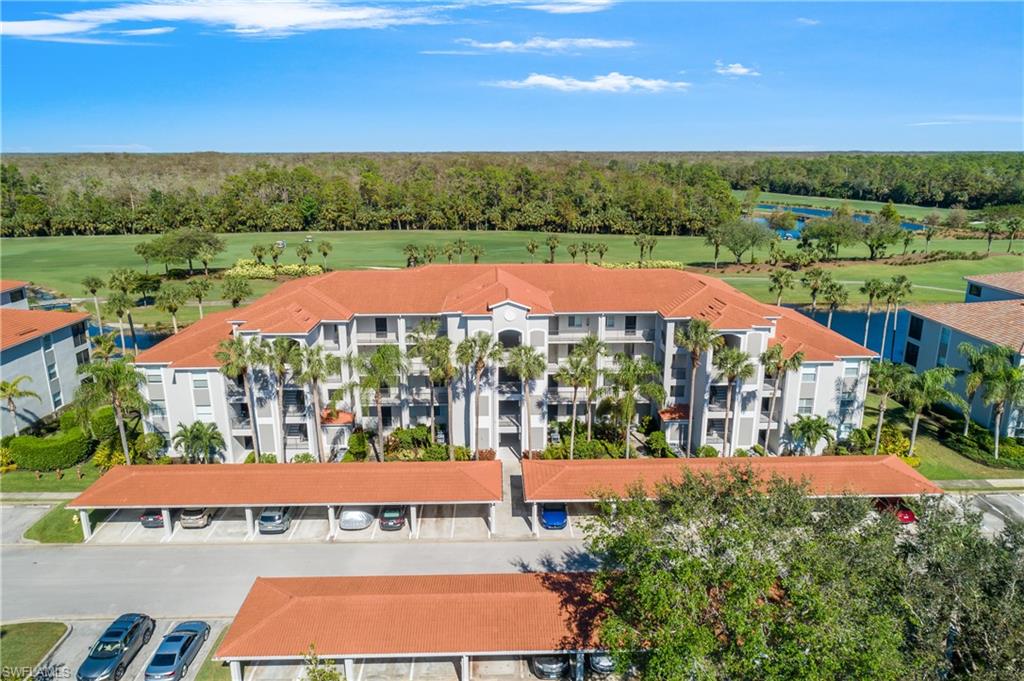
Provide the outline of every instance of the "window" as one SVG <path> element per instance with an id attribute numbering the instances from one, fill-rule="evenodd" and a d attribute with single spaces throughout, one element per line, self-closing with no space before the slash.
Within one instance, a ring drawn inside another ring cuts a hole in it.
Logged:
<path id="1" fill-rule="evenodd" d="M 578 315 L 568 315 L 568 324 L 570 328 L 574 328 L 578 329 L 583 327 L 583 318 Z"/>
<path id="2" fill-rule="evenodd" d="M 154 400 L 150 402 L 150 414 L 154 417 L 165 417 L 167 413 L 166 410 L 166 402 L 163 400 Z M 208 405 L 205 409 L 211 409 Z"/>
<path id="3" fill-rule="evenodd" d="M 913 343 L 907 342 L 904 354 L 904 362 L 916 368 L 919 354 L 919 346 Z"/>
<path id="4" fill-rule="evenodd" d="M 195 414 L 197 419 L 203 421 L 213 421 L 213 412 L 212 405 L 195 405 Z"/>
<path id="5" fill-rule="evenodd" d="M 59 390 L 52 393 L 52 397 L 54 409 L 61 407 L 63 403 L 62 399 L 62 395 Z"/>
<path id="6" fill-rule="evenodd" d="M 974 297 L 981 297 L 981 286 L 973 283 L 968 284 L 968 295 Z"/>
<path id="7" fill-rule="evenodd" d="M 375 319 L 375 334 L 377 338 L 386 338 L 388 331 L 387 318 L 379 317 Z"/>
<path id="8" fill-rule="evenodd" d="M 916 340 L 920 340 L 922 335 L 923 323 L 923 319 L 912 315 L 909 323 L 908 336 Z"/>
<path id="9" fill-rule="evenodd" d="M 208 389 L 208 377 L 205 375 L 195 374 L 197 375 L 193 375 L 193 379 L 192 384 L 194 389 Z"/>
<path id="10" fill-rule="evenodd" d="M 801 415 L 809 415 L 813 414 L 814 402 L 814 398 L 800 398 L 799 401 L 797 413 Z"/>
<path id="11" fill-rule="evenodd" d="M 153 370 L 147 370 L 146 373 L 147 382 L 150 384 L 162 384 L 162 372 L 158 369 Z"/>
<path id="12" fill-rule="evenodd" d="M 88 339 L 86 331 L 86 326 L 84 322 L 81 322 L 76 324 L 72 327 L 73 341 L 74 346 L 78 346 L 87 343 Z"/>
<path id="13" fill-rule="evenodd" d="M 940 336 L 937 353 L 936 362 L 935 361 L 936 366 L 946 366 L 950 337 L 950 329 L 947 327 L 941 327 Z"/>
<path id="14" fill-rule="evenodd" d="M 844 378 L 849 379 L 856 379 L 859 377 L 860 369 L 858 364 L 852 364 L 848 363 L 844 365 Z"/>
<path id="15" fill-rule="evenodd" d="M 84 349 L 76 353 L 76 362 L 77 366 L 81 366 L 88 363 L 90 360 L 90 354 L 88 349 Z"/>
<path id="16" fill-rule="evenodd" d="M 801 383 L 809 384 L 813 384 L 817 382 L 817 366 L 804 366 L 801 370 Z"/>
<path id="17" fill-rule="evenodd" d="M 637 327 L 637 316 L 625 316 L 625 331 L 626 335 L 635 335 Z"/>
<path id="18" fill-rule="evenodd" d="M 46 367 L 49 380 L 56 380 L 58 377 L 57 371 L 56 364 L 52 363 L 47 363 Z"/>
<path id="19" fill-rule="evenodd" d="M 553 403 L 547 405 L 547 420 L 550 422 L 554 422 L 558 420 L 559 412 L 559 406 L 557 403 Z"/>
<path id="20" fill-rule="evenodd" d="M 383 427 L 387 428 L 392 425 L 392 407 L 382 407 L 382 415 Z M 306 427 L 302 424 L 303 429 Z"/>
<path id="21" fill-rule="evenodd" d="M 855 400 L 851 398 L 842 398 L 839 402 L 839 414 L 844 417 L 850 415 L 854 408 Z"/>
<path id="22" fill-rule="evenodd" d="M 608 315 L 606 319 L 605 325 L 607 329 L 614 329 L 616 326 L 616 317 L 612 315 Z"/>
<path id="23" fill-rule="evenodd" d="M 52 339 L 52 335 L 48 334 L 43 337 L 42 342 L 44 350 L 48 350 L 52 349 L 53 343 Z"/>
<path id="24" fill-rule="evenodd" d="M 547 386 L 548 390 L 557 390 L 559 386 L 557 381 L 553 375 L 549 375 L 547 378 Z"/>
<path id="25" fill-rule="evenodd" d="M 20 289 L 16 289 L 10 292 L 10 302 L 18 302 L 25 299 L 25 289 L 21 288 Z"/>

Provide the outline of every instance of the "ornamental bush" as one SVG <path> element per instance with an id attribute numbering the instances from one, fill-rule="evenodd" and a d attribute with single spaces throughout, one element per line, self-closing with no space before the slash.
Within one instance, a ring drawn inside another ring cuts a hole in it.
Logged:
<path id="1" fill-rule="evenodd" d="M 356 460 L 361 460 L 365 459 L 368 453 L 368 443 L 367 436 L 365 431 L 360 430 L 353 433 L 350 437 L 348 443 L 348 450 L 347 454 L 351 455 Z"/>
<path id="2" fill-rule="evenodd" d="M 105 406 L 96 410 L 93 414 L 90 420 L 90 426 L 93 437 L 101 441 L 119 437 L 116 420 L 112 406 Z"/>
<path id="3" fill-rule="evenodd" d="M 88 458 L 92 451 L 92 439 L 80 428 L 75 427 L 47 437 L 21 436 L 10 439 L 9 446 L 11 460 L 21 469 L 47 471 L 70 468 Z"/>
<path id="4" fill-rule="evenodd" d="M 666 458 L 674 456 L 668 445 L 666 438 L 663 432 L 659 431 L 654 431 L 647 438 L 646 444 L 647 452 L 652 457 Z"/>
<path id="5" fill-rule="evenodd" d="M 494 449 L 488 449 L 477 450 L 476 455 L 477 460 L 482 461 L 494 461 L 496 458 L 496 453 Z"/>
<path id="6" fill-rule="evenodd" d="M 316 458 L 310 453 L 308 451 L 292 456 L 291 463 L 316 463 Z"/>
<path id="7" fill-rule="evenodd" d="M 275 453 L 262 452 L 260 458 L 260 463 L 277 463 L 277 458 Z M 255 452 L 249 452 L 243 463 L 250 464 L 256 463 Z"/>
<path id="8" fill-rule="evenodd" d="M 224 277 L 241 277 L 247 279 L 274 279 L 279 276 L 300 277 L 317 275 L 322 273 L 322 267 L 318 265 L 286 264 L 275 267 L 270 264 L 260 264 L 256 261 L 251 259 L 238 259 L 232 268 L 224 272 Z"/>
<path id="9" fill-rule="evenodd" d="M 902 434 L 896 426 L 886 425 L 882 428 L 878 452 L 879 455 L 893 455 L 904 457 L 908 454 L 910 447 L 910 442 L 909 438 Z"/>
<path id="10" fill-rule="evenodd" d="M 998 468 L 1024 470 L 1024 445 L 1012 438 L 1000 438 L 999 459 L 994 458 L 994 438 L 991 432 L 972 423 L 966 437 L 959 432 L 949 434 L 944 440 L 945 444 L 967 458 L 982 464 Z"/>
<path id="11" fill-rule="evenodd" d="M 698 458 L 714 458 L 719 456 L 719 452 L 713 446 L 707 445 L 703 445 L 696 450 L 695 455 Z"/>

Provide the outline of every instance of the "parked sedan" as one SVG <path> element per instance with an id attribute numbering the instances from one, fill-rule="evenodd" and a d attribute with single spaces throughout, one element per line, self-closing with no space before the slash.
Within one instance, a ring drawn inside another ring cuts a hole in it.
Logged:
<path id="1" fill-rule="evenodd" d="M 535 677 L 542 679 L 561 679 L 565 677 L 569 670 L 569 662 L 567 656 L 553 655 L 546 656 L 537 656 L 530 659 L 530 668 Z"/>
<path id="2" fill-rule="evenodd" d="M 366 529 L 372 524 L 375 518 L 374 508 L 367 508 L 342 507 L 339 520 L 339 529 L 353 531 Z"/>
<path id="3" fill-rule="evenodd" d="M 140 514 L 139 519 L 142 526 L 148 528 L 162 528 L 164 525 L 163 516 L 161 510 L 157 509 L 146 509 Z"/>
<path id="4" fill-rule="evenodd" d="M 182 528 L 189 529 L 201 529 L 206 527 L 210 524 L 212 515 L 209 509 L 203 508 L 191 508 L 182 510 L 180 516 L 180 524 Z"/>
<path id="5" fill-rule="evenodd" d="M 278 534 L 286 532 L 289 529 L 291 520 L 290 512 L 290 508 L 286 507 L 268 507 L 263 509 L 258 519 L 258 530 L 260 534 Z"/>
<path id="6" fill-rule="evenodd" d="M 909 508 L 904 503 L 901 498 L 879 498 L 875 500 L 875 509 L 880 513 L 887 513 L 895 516 L 898 521 L 902 524 L 911 524 L 917 521 L 916 514 Z"/>
<path id="7" fill-rule="evenodd" d="M 403 506 L 388 506 L 382 508 L 380 515 L 380 529 L 384 531 L 394 531 L 404 528 L 406 523 L 407 507 Z"/>
<path id="8" fill-rule="evenodd" d="M 128 666 L 143 646 L 149 642 L 155 629 L 155 621 L 147 615 L 134 613 L 122 615 L 112 622 L 93 646 L 88 655 L 79 668 L 76 675 L 77 681 L 119 681 Z"/>
<path id="9" fill-rule="evenodd" d="M 187 621 L 179 624 L 163 638 L 145 671 L 145 681 L 179 681 L 187 675 L 189 666 L 210 634 L 210 625 L 201 621 Z"/>
<path id="10" fill-rule="evenodd" d="M 615 668 L 615 664 L 613 658 L 607 653 L 592 653 L 587 656 L 587 665 L 589 669 L 594 675 L 601 676 L 607 676 L 614 672 Z"/>
<path id="11" fill-rule="evenodd" d="M 542 505 L 540 511 L 540 523 L 543 528 L 550 530 L 564 529 L 567 525 L 568 521 L 567 505 L 560 503 L 548 503 Z"/>

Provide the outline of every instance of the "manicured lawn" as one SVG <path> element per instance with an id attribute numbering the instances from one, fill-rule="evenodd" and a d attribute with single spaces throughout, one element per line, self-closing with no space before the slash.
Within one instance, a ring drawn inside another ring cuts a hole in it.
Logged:
<path id="1" fill-rule="evenodd" d="M 67 625 L 60 622 L 30 622 L 26 623 L 0 625 L 0 658 L 3 668 L 3 679 L 22 679 L 41 662 L 43 657 L 67 630 Z"/>
<path id="2" fill-rule="evenodd" d="M 0 475 L 0 492 L 73 492 L 82 491 L 100 477 L 103 472 L 90 461 L 82 464 L 83 478 L 79 481 L 75 469 L 64 471 L 63 479 L 57 479 L 55 472 L 43 472 L 41 479 L 37 480 L 33 471 L 23 470 L 13 471 Z"/>
<path id="3" fill-rule="evenodd" d="M 25 538 L 42 543 L 82 543 L 81 527 L 78 521 L 78 511 L 66 510 L 65 503 L 53 508 L 28 529 L 25 533 Z M 108 516 L 111 511 L 105 510 L 95 510 L 89 513 L 93 529 Z"/>
<path id="4" fill-rule="evenodd" d="M 1020 470 L 992 468 L 975 462 L 962 456 L 939 441 L 938 434 L 941 430 L 962 429 L 963 425 L 962 421 L 948 420 L 941 416 L 925 414 L 922 418 L 919 426 L 915 454 L 921 458 L 920 473 L 933 480 L 1018 478 L 1022 475 Z M 909 438 L 912 414 L 908 415 L 904 407 L 890 398 L 885 417 L 885 424 L 897 425 L 904 434 Z M 870 428 L 872 433 L 877 423 L 879 398 L 870 392 L 867 397 L 864 421 L 864 427 Z"/>
<path id="5" fill-rule="evenodd" d="M 855 212 L 877 212 L 886 204 L 882 202 L 870 201 L 836 199 L 823 197 L 812 197 L 799 195 L 767 192 L 762 192 L 759 197 L 759 203 L 814 207 L 815 208 L 835 208 L 847 202 Z M 903 217 L 915 219 L 919 219 L 932 212 L 939 213 L 943 218 L 949 213 L 948 209 L 940 208 L 933 208 L 904 204 L 895 204 L 896 208 Z M 734 190 L 734 195 L 741 201 L 746 192 L 741 190 Z"/>
<path id="6" fill-rule="evenodd" d="M 220 645 L 227 632 L 227 627 L 225 627 L 215 641 L 206 659 L 197 673 L 194 681 L 230 681 L 230 669 L 227 663 L 212 660 L 213 656 Z"/>

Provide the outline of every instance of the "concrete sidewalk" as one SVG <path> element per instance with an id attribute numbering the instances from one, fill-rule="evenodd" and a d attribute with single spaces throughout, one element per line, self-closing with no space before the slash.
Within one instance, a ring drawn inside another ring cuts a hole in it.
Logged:
<path id="1" fill-rule="evenodd" d="M 58 503 L 63 501 L 70 500 L 78 496 L 81 492 L 0 492 L 0 503 Z"/>
<path id="2" fill-rule="evenodd" d="M 933 481 L 947 491 L 985 491 L 1000 492 L 1020 490 L 1024 490 L 1024 478 L 1017 479 L 986 479 L 948 480 Z"/>

